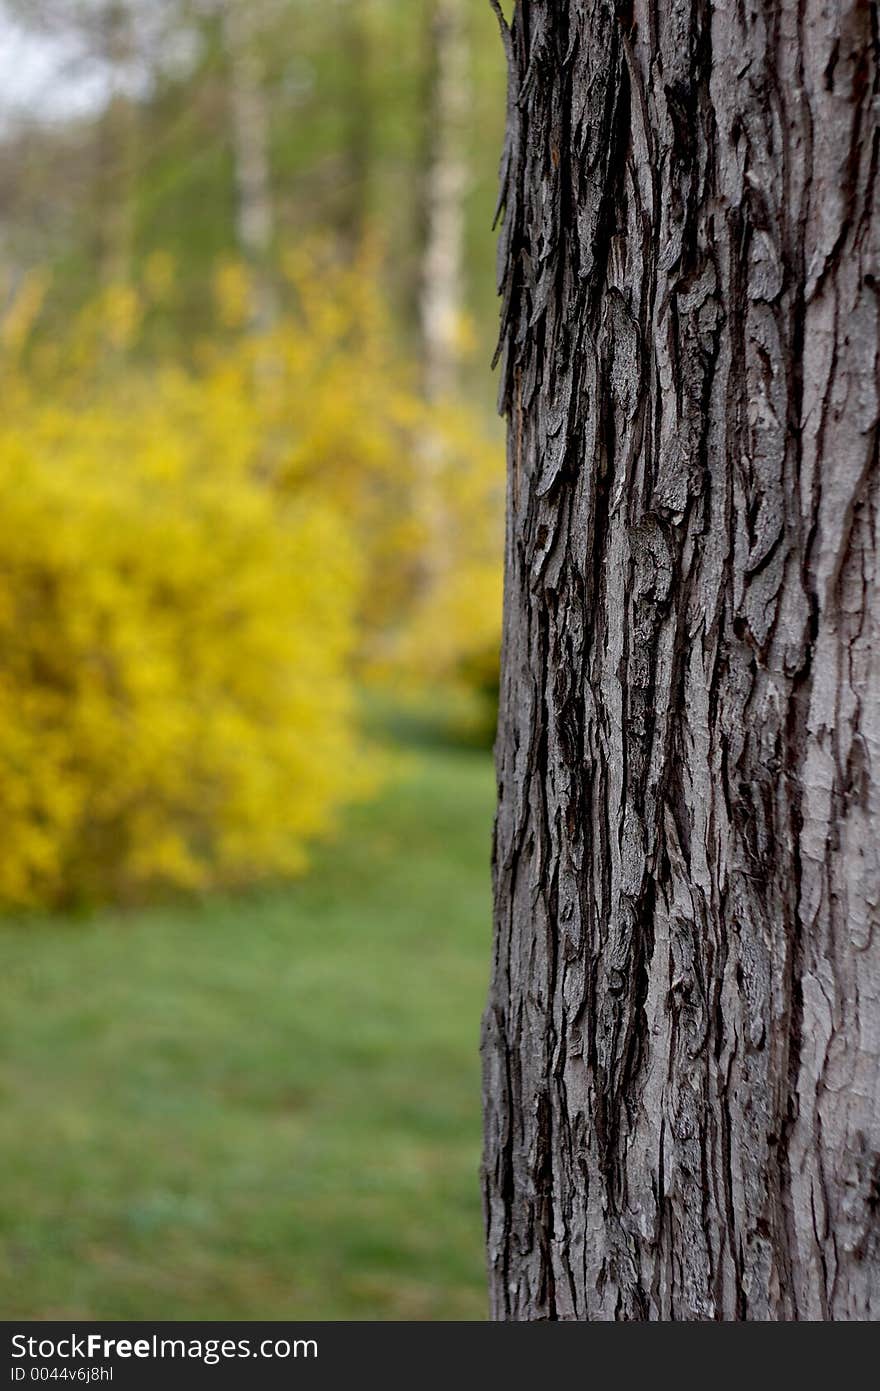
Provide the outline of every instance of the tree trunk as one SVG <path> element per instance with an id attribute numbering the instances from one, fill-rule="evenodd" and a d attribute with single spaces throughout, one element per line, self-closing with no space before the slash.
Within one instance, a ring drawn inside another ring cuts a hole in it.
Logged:
<path id="1" fill-rule="evenodd" d="M 341 42 L 346 62 L 343 194 L 341 225 L 341 246 L 350 261 L 362 250 L 370 229 L 371 171 L 373 148 L 373 105 L 371 89 L 372 45 L 371 41 L 369 0 L 349 0 L 343 16 Z"/>
<path id="2" fill-rule="evenodd" d="M 878 481 L 877 5 L 861 0 L 753 0 L 751 4 L 518 0 L 507 43 L 511 88 L 502 188 L 502 404 L 509 421 L 508 527 L 502 701 L 497 749 L 496 908 L 493 978 L 484 1024 L 485 1104 L 484 1184 L 493 1315 L 505 1319 L 864 1319 L 880 1317 L 880 496 Z"/>
<path id="3" fill-rule="evenodd" d="M 124 4 L 111 3 L 97 16 L 98 49 L 111 77 L 111 87 L 106 107 L 97 123 L 98 203 L 101 211 L 98 221 L 98 263 L 101 281 L 109 287 L 132 283 L 135 234 L 135 194 L 137 170 L 138 111 L 135 98 L 124 90 L 124 73 L 131 60 L 135 42 L 132 15 Z"/>
<path id="4" fill-rule="evenodd" d="M 421 272 L 420 309 L 425 394 L 429 400 L 440 400 L 455 389 L 459 354 L 458 337 L 463 306 L 464 213 L 467 173 L 464 148 L 464 128 L 468 104 L 468 59 L 464 0 L 429 0 L 430 45 L 427 111 L 428 127 L 428 152 L 424 190 L 424 241 Z"/>

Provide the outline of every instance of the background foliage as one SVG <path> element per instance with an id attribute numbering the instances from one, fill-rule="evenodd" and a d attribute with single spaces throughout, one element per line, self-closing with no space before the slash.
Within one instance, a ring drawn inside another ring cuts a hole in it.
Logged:
<path id="1" fill-rule="evenodd" d="M 499 629 L 501 481 L 497 432 L 466 384 L 465 364 L 481 339 L 463 294 L 457 311 L 458 386 L 437 400 L 422 391 L 418 322 L 419 198 L 402 190 L 426 177 L 425 85 L 430 76 L 430 6 L 261 4 L 252 34 L 266 125 L 266 243 L 256 250 L 236 227 L 234 79 L 223 5 L 160 4 L 151 30 L 139 4 L 46 5 L 27 10 L 29 24 L 59 24 L 93 54 L 103 41 L 109 92 L 94 114 L 63 126 L 25 122 L 7 130 L 7 156 L 37 139 L 46 154 L 71 162 L 38 220 L 27 166 L 16 177 L 4 236 L 5 298 L 2 325 L 0 638 L 8 655 L 0 687 L 0 806 L 8 829 L 0 861 L 0 901 L 13 905 L 139 899 L 161 887 L 207 888 L 300 870 L 308 840 L 332 828 L 338 807 L 365 789 L 378 770 L 358 726 L 356 690 L 376 685 L 410 700 L 445 690 L 472 723 L 491 725 Z M 465 232 L 477 211 L 488 222 L 481 161 L 462 190 Z M 481 283 L 486 236 L 461 258 L 464 283 Z"/>

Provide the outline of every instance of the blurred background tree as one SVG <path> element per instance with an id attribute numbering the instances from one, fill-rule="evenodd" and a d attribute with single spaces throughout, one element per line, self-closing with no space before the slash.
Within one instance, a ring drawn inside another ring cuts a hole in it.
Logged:
<path id="1" fill-rule="evenodd" d="M 452 0 L 1 0 L 5 33 L 49 66 L 3 111 L 0 157 L 6 193 L 0 235 L 4 380 L 8 404 L 0 447 L 0 489 L 12 505 L 28 479 L 36 497 L 68 498 L 67 532 L 79 529 L 76 565 L 108 570 L 98 586 L 111 593 L 121 567 L 133 584 L 156 585 L 134 560 L 135 537 L 152 535 L 144 509 L 144 472 L 174 459 L 173 511 L 200 515 L 205 459 L 228 491 L 230 512 L 257 488 L 274 498 L 271 525 L 309 512 L 335 516 L 340 550 L 358 555 L 358 578 L 345 589 L 353 632 L 331 678 L 395 701 L 431 698 L 488 738 L 492 723 L 499 628 L 502 464 L 486 376 L 464 369 L 489 356 L 492 328 L 489 230 L 503 99 L 492 14 Z M 23 650 L 6 696 L 20 728 L 11 743 L 46 741 L 54 717 L 72 742 L 50 786 L 79 785 L 80 813 L 55 817 L 45 798 L 6 797 L 29 820 L 20 843 L 36 845 L 47 824 L 65 828 L 51 875 L 26 874 L 15 851 L 7 883 L 29 883 L 25 896 L 51 901 L 131 883 L 131 835 L 98 833 L 87 786 L 105 776 L 99 759 L 92 769 L 71 707 L 24 698 L 43 670 L 19 625 L 35 580 L 10 560 L 2 575 L 10 628 Z M 164 865 L 171 882 L 225 882 L 220 828 L 168 806 Z M 86 482 L 105 473 L 117 492 L 106 515 L 131 540 L 129 555 L 92 545 Z M 65 585 L 41 642 L 87 600 L 88 585 Z M 153 819 L 141 815 L 142 837 L 162 819 L 155 789 L 125 788 L 103 814 L 152 797 Z M 321 825 L 350 789 L 340 774 L 310 820 Z M 249 860 L 254 878 L 278 870 L 284 859 L 277 850 Z M 26 522 L 34 543 L 52 519 L 35 501 Z M 300 592 L 320 590 L 320 566 L 307 575 L 307 547 L 300 556 Z M 120 863 L 72 873 L 100 845 Z M 146 647 L 157 608 L 142 595 L 138 607 Z M 324 704 L 349 726 L 355 719 L 352 696 Z M 130 737 L 149 739 L 131 705 L 126 712 Z M 260 817 L 279 818 L 280 803 L 267 794 Z M 290 795 L 304 803 L 316 795 L 306 779 Z M 169 701 L 185 700 L 183 666 Z M 179 771 L 182 748 L 167 747 L 167 758 Z M 67 664 L 94 659 L 73 647 Z M 299 645 L 322 642 L 320 626 Z M 24 727 L 38 705 L 42 722 Z"/>

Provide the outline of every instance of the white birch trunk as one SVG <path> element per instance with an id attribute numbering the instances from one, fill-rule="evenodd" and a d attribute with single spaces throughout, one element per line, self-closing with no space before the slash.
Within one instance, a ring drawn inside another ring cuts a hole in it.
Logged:
<path id="1" fill-rule="evenodd" d="M 509 1319 L 877 1319 L 880 1314 L 880 478 L 878 466 L 878 19 L 869 0 L 758 0 L 745 6 L 686 0 L 518 0 L 508 46 L 512 87 L 504 177 L 502 401 L 510 423 L 505 629 L 498 764 L 495 954 L 485 1029 L 485 1197 L 493 1315 Z"/>

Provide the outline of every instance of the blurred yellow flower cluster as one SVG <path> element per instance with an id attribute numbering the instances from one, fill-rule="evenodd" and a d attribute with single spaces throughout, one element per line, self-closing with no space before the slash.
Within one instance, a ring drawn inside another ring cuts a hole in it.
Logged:
<path id="1" fill-rule="evenodd" d="M 17 906 L 144 897 L 160 888 L 237 884 L 300 870 L 310 840 L 331 830 L 340 805 L 368 790 L 379 769 L 357 729 L 355 691 L 359 680 L 458 680 L 477 652 L 491 665 L 498 641 L 498 450 L 452 411 L 429 413 L 398 362 L 367 264 L 321 273 L 304 257 L 289 258 L 290 300 L 259 333 L 246 323 L 249 287 L 242 267 L 221 268 L 215 331 L 185 361 L 138 352 L 138 336 L 155 300 L 173 293 L 172 269 L 155 265 L 144 288 L 114 288 L 80 314 L 63 337 L 40 333 L 40 282 L 25 283 L 6 314 L 0 339 L 0 373 L 6 407 L 0 424 L 0 803 L 0 903 Z M 431 489 L 442 524 L 421 510 L 424 438 L 443 460 Z M 440 559 L 425 565 L 431 545 Z"/>

